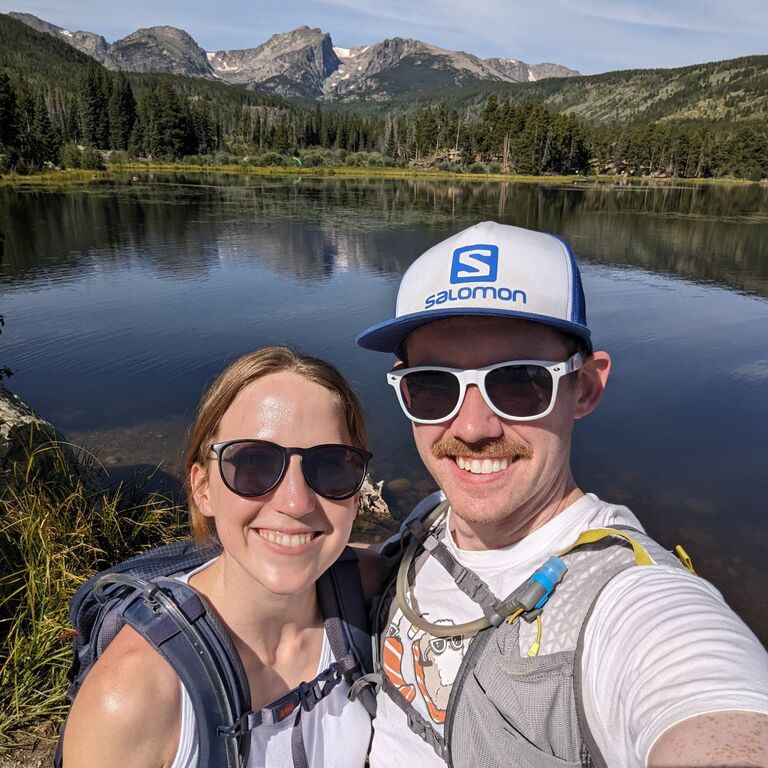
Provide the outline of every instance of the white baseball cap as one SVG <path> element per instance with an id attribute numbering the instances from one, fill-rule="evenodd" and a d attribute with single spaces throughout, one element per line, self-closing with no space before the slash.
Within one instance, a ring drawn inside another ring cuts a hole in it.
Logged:
<path id="1" fill-rule="evenodd" d="M 460 232 L 430 248 L 411 265 L 402 277 L 398 293 L 394 318 L 380 323 L 361 333 L 356 340 L 360 346 L 372 350 L 400 354 L 405 337 L 420 326 L 443 318 L 461 316 L 497 316 L 528 320 L 550 326 L 583 339 L 591 352 L 590 331 L 586 324 L 586 308 L 579 270 L 574 255 L 566 242 L 552 235 L 494 222 L 482 222 Z"/>

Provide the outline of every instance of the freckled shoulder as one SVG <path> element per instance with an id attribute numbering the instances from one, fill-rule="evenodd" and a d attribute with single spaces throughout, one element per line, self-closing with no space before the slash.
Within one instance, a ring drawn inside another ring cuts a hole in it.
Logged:
<path id="1" fill-rule="evenodd" d="M 64 763 L 67 768 L 94 768 L 106 765 L 120 765 L 124 768 L 158 768 L 172 764 L 179 743 L 181 694 L 179 679 L 169 664 L 131 627 L 124 627 L 88 674 L 74 702 L 66 726 L 64 741 Z"/>

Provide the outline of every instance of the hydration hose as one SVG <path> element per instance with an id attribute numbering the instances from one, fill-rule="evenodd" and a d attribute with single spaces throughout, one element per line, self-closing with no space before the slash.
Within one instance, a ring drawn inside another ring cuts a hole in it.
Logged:
<path id="1" fill-rule="evenodd" d="M 507 618 L 510 622 L 520 614 L 539 609 L 545 604 L 555 587 L 562 579 L 567 569 L 563 560 L 555 555 L 551 557 L 505 599 L 494 604 L 492 611 L 498 618 L 497 623 L 484 616 L 473 621 L 455 625 L 435 624 L 428 621 L 414 611 L 409 604 L 409 593 L 408 575 L 416 553 L 422 543 L 418 536 L 412 535 L 399 566 L 396 583 L 396 598 L 399 609 L 411 624 L 435 637 L 450 637 L 458 635 L 474 635 L 490 626 L 498 626 Z M 441 503 L 424 519 L 423 526 L 429 531 L 447 510 L 447 505 Z"/>

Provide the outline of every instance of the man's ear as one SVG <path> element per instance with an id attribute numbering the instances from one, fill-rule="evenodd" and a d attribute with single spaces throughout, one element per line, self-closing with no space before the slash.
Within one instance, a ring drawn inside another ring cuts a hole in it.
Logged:
<path id="1" fill-rule="evenodd" d="M 192 464 L 190 472 L 190 485 L 194 502 L 198 510 L 206 517 L 213 517 L 212 505 L 210 499 L 210 492 L 208 476 L 206 469 L 199 463 Z"/>
<path id="2" fill-rule="evenodd" d="M 588 357 L 577 374 L 578 395 L 575 412 L 575 418 L 580 419 L 592 412 L 600 402 L 606 386 L 611 367 L 611 357 L 606 351 L 597 351 Z"/>

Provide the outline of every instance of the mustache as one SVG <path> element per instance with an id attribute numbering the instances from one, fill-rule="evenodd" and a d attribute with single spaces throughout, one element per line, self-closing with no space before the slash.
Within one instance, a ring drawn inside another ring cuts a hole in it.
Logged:
<path id="1" fill-rule="evenodd" d="M 484 459 L 521 458 L 531 459 L 533 455 L 532 448 L 523 442 L 501 438 L 485 440 L 470 444 L 452 436 L 446 436 L 433 445 L 431 450 L 433 455 L 438 458 L 461 456 L 468 458 Z"/>

